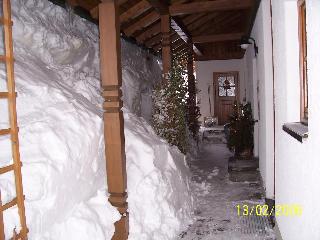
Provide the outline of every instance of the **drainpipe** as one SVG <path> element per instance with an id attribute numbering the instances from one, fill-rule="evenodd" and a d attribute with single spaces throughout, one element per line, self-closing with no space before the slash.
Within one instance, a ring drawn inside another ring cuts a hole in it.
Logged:
<path id="1" fill-rule="evenodd" d="M 273 199 L 265 198 L 266 204 L 268 205 L 269 209 L 274 209 L 275 205 L 275 201 L 276 183 L 276 163 L 275 165 L 276 157 L 275 152 L 276 146 L 276 141 L 275 118 L 276 114 L 275 109 L 275 79 L 274 60 L 274 46 L 273 29 L 273 25 L 272 6 L 272 0 L 269 0 L 270 11 L 271 25 L 271 41 L 272 61 L 272 83 L 273 103 L 273 134 L 274 132 L 273 141 L 273 148 L 274 146 L 273 153 L 273 164 L 274 168 L 273 172 L 274 176 L 273 175 L 274 180 L 274 184 Z M 270 216 L 269 220 L 272 225 L 275 226 L 275 218 L 274 216 Z"/>
<path id="2" fill-rule="evenodd" d="M 274 48 L 273 21 L 272 2 L 272 0 L 270 0 L 270 8 L 271 24 L 271 28 L 272 54 L 272 75 L 273 93 L 273 120 L 274 142 L 273 140 L 274 147 L 273 154 L 274 172 L 274 199 L 275 201 L 276 183 L 276 163 L 275 165 L 276 159 L 276 140 L 275 119 L 276 114 L 275 109 L 275 80 L 274 61 Z"/>

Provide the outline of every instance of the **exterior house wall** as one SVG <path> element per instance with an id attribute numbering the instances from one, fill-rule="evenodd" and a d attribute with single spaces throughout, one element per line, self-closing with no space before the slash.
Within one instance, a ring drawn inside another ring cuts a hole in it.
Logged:
<path id="1" fill-rule="evenodd" d="M 203 118 L 210 115 L 210 107 L 209 100 L 208 87 L 210 87 L 210 95 L 211 103 L 212 115 L 214 115 L 214 99 L 213 76 L 213 72 L 218 72 L 239 71 L 240 99 L 241 101 L 245 96 L 247 91 L 245 89 L 247 88 L 245 78 L 246 80 L 246 62 L 242 59 L 236 60 L 227 60 L 205 61 L 200 61 L 195 63 L 196 69 L 196 75 L 197 87 L 200 92 L 197 95 L 197 97 L 200 102 L 200 109 L 201 115 L 200 119 L 203 123 Z"/>
<path id="2" fill-rule="evenodd" d="M 266 197 L 273 199 L 274 197 L 274 135 L 273 88 L 272 50 L 271 23 L 270 4 L 270 0 L 262 0 L 259 8 L 251 35 L 255 39 L 256 43 L 259 48 L 259 52 L 255 58 L 252 44 L 248 49 L 245 56 L 248 69 L 248 81 L 253 83 L 247 85 L 253 85 L 252 91 L 255 98 L 251 99 L 254 115 L 258 122 L 255 126 L 255 146 L 258 145 L 259 167 L 266 193 Z M 255 74 L 251 74 L 250 72 L 256 72 Z"/>
<path id="3" fill-rule="evenodd" d="M 320 239 L 320 221 L 319 217 L 320 209 L 318 202 L 320 195 L 319 183 L 320 179 L 320 150 L 319 146 L 320 140 L 320 128 L 319 124 L 320 114 L 319 104 L 320 100 L 320 83 L 319 79 L 320 53 L 319 43 L 320 35 L 320 0 L 306 0 L 307 8 L 308 69 L 309 101 L 309 120 L 308 125 L 309 137 L 302 144 L 281 129 L 285 123 L 300 121 L 300 91 L 298 21 L 297 0 L 272 0 L 272 21 L 274 52 L 274 79 L 275 132 L 275 197 L 276 205 L 299 204 L 304 209 L 301 217 L 275 216 L 283 240 Z M 260 124 L 259 149 L 261 173 L 266 185 L 267 195 L 272 195 L 270 191 L 271 178 L 272 152 L 272 77 L 270 67 L 270 54 L 271 50 L 268 29 L 270 23 L 267 10 L 269 0 L 262 0 L 260 8 L 252 35 L 256 39 L 260 51 L 257 60 L 257 71 L 260 100 Z"/>

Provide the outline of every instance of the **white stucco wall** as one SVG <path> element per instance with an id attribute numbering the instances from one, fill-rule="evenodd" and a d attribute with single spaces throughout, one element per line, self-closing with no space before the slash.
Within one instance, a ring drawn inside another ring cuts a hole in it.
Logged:
<path id="1" fill-rule="evenodd" d="M 211 105 L 212 111 L 212 115 L 214 115 L 214 99 L 213 76 L 213 72 L 220 72 L 239 71 L 240 98 L 241 101 L 245 96 L 245 89 L 247 88 L 245 78 L 246 80 L 246 62 L 242 59 L 234 59 L 236 60 L 202 61 L 196 62 L 195 67 L 196 65 L 196 74 L 197 86 L 200 91 L 197 96 L 201 103 L 200 106 L 201 115 L 200 120 L 203 121 L 203 117 L 210 116 L 210 109 L 208 91 L 208 86 L 210 86 Z"/>
<path id="2" fill-rule="evenodd" d="M 303 143 L 301 143 L 283 131 L 281 126 L 285 123 L 299 121 L 300 117 L 299 107 L 300 101 L 299 56 L 297 0 L 272 0 L 274 40 L 275 82 L 275 109 L 276 147 L 275 151 L 276 155 L 276 194 L 275 196 L 276 204 L 300 204 L 303 208 L 303 215 L 300 217 L 290 217 L 280 216 L 276 217 L 280 231 L 284 240 L 320 239 L 320 208 L 319 204 L 320 194 L 320 126 L 319 122 L 320 116 L 320 110 L 319 106 L 320 98 L 320 74 L 319 70 L 320 62 L 320 49 L 319 45 L 320 35 L 320 0 L 306 0 L 307 6 L 307 27 L 308 49 L 308 70 L 309 92 L 309 138 Z"/>
<path id="3" fill-rule="evenodd" d="M 273 98 L 272 46 L 271 27 L 270 0 L 262 0 L 257 15 L 251 36 L 255 39 L 259 50 L 257 57 L 254 56 L 253 46 L 250 46 L 247 51 L 245 57 L 248 69 L 248 81 L 252 83 L 247 85 L 252 86 L 252 98 L 251 100 L 254 111 L 254 117 L 259 121 L 255 127 L 255 146 L 260 146 L 257 148 L 259 157 L 259 167 L 266 192 L 266 197 L 273 199 L 274 197 L 274 147 Z"/>

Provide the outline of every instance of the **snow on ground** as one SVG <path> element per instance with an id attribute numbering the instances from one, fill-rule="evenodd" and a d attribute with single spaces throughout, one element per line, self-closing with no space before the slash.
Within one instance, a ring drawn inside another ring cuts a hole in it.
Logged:
<path id="1" fill-rule="evenodd" d="M 258 204 L 264 204 L 263 197 L 263 190 L 260 182 L 230 182 L 228 172 L 228 159 L 233 155 L 227 148 L 225 143 L 224 134 L 215 133 L 211 134 L 211 138 L 205 138 L 200 145 L 200 152 L 198 156 L 190 161 L 192 176 L 192 190 L 196 192 L 195 202 L 195 211 L 197 220 L 181 233 L 178 239 L 189 240 L 251 240 L 275 240 L 274 234 L 269 223 L 265 224 L 266 218 L 259 216 L 238 216 L 236 206 L 246 204 L 252 206 Z"/>
<path id="2" fill-rule="evenodd" d="M 20 143 L 27 220 L 30 232 L 29 240 L 60 240 L 65 239 L 90 240 L 111 239 L 114 230 L 113 223 L 119 219 L 119 213 L 107 202 L 106 188 L 103 129 L 99 67 L 98 30 L 96 26 L 44 0 L 12 0 L 15 66 L 15 71 L 18 96 L 17 102 L 20 133 Z M 146 120 L 150 119 L 152 109 L 150 94 L 154 83 L 160 79 L 160 70 L 157 58 L 129 43 L 122 41 L 124 102 L 125 108 L 125 126 L 128 180 L 128 197 L 130 216 L 130 240 L 173 239 L 184 226 L 190 222 L 193 202 L 189 187 L 189 171 L 185 163 L 185 157 L 177 149 L 169 147 L 164 141 L 157 137 Z M 10 201 L 15 195 L 14 184 L 12 174 L 0 175 L 0 185 L 3 203 Z M 0 165 L 4 166 L 10 163 L 11 155 L 9 138 L 0 137 Z M 5 212 L 6 234 L 8 238 L 18 221 L 15 208 Z M 7 102 L 0 100 L 0 127 L 4 129 L 7 125 Z M 0 65 L 0 91 L 5 91 L 4 70 Z"/>

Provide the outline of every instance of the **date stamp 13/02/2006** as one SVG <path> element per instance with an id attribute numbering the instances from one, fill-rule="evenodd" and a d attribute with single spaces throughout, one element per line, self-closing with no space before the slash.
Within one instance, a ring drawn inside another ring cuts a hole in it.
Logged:
<path id="1" fill-rule="evenodd" d="M 301 216 L 303 212 L 303 209 L 301 205 L 297 204 L 281 204 L 275 205 L 271 207 L 265 204 L 248 205 L 246 204 L 239 204 L 235 206 L 237 210 L 237 215 L 240 216 L 254 216 L 252 215 L 259 216 L 280 216 L 297 217 Z"/>

